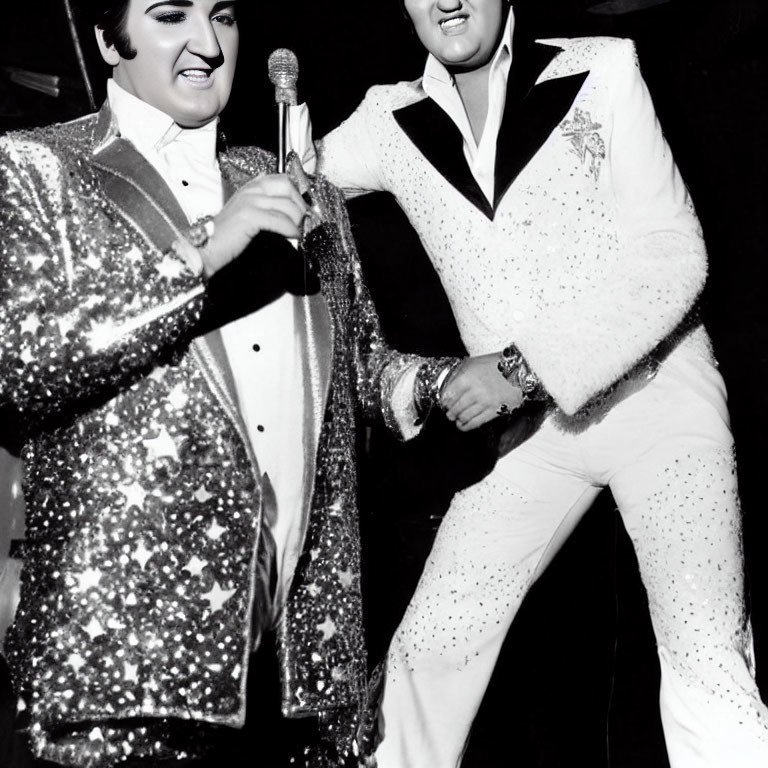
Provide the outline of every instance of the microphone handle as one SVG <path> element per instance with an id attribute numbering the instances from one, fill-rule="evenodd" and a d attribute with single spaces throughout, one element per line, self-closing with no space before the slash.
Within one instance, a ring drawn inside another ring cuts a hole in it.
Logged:
<path id="1" fill-rule="evenodd" d="M 277 173 L 285 173 L 285 160 L 287 153 L 288 136 L 287 113 L 287 104 L 282 101 L 277 102 L 278 116 L 278 141 L 277 164 Z"/>

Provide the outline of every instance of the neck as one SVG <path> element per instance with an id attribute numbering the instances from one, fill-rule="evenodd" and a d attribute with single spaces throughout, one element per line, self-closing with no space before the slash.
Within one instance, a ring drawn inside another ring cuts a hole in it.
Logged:
<path id="1" fill-rule="evenodd" d="M 469 120 L 475 140 L 478 144 L 483 133 L 488 110 L 488 90 L 491 61 L 472 71 L 454 72 L 454 80 Z"/>

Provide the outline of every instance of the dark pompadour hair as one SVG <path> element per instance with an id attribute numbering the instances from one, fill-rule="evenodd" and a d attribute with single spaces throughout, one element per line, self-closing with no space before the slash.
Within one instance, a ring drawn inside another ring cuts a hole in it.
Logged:
<path id="1" fill-rule="evenodd" d="M 126 20 L 131 0 L 78 0 L 85 23 L 98 27 L 103 31 L 105 42 L 109 45 L 114 45 L 121 57 L 125 59 L 131 59 L 135 57 L 137 52 L 132 46 L 126 31 Z"/>

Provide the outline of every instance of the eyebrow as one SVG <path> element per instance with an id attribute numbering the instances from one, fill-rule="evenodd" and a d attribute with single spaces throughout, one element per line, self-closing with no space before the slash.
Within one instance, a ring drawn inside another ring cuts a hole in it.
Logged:
<path id="1" fill-rule="evenodd" d="M 161 2 L 152 3 L 144 12 L 147 13 L 160 6 L 189 7 L 195 4 L 191 0 L 161 0 Z M 235 6 L 237 0 L 221 0 L 213 6 L 212 12 L 217 12 L 225 8 Z"/>

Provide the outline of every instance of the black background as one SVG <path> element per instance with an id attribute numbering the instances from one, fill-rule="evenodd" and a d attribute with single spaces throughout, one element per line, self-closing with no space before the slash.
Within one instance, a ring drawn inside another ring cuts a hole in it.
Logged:
<path id="1" fill-rule="evenodd" d="M 643 11 L 615 16 L 589 14 L 587 0 L 540 0 L 524 4 L 534 12 L 538 37 L 607 34 L 636 38 L 643 70 L 668 139 L 697 206 L 710 252 L 710 277 L 703 308 L 728 387 L 745 519 L 745 547 L 762 696 L 768 697 L 768 575 L 764 437 L 768 428 L 766 270 L 766 199 L 768 123 L 765 42 L 767 29 L 764 0 L 673 0 Z M 656 708 L 658 673 L 650 624 L 631 548 L 608 496 L 596 505 L 528 598 L 512 631 L 474 731 L 465 763 L 468 768 L 588 766 L 619 768 L 663 768 L 667 766 Z M 233 98 L 222 122 L 230 142 L 274 146 L 274 114 L 265 58 L 274 47 L 289 46 L 300 56 L 302 97 L 310 103 L 318 136 L 349 114 L 371 84 L 419 77 L 424 58 L 395 1 L 336 0 L 332 3 L 240 1 L 241 62 Z M 0 39 L 0 130 L 73 117 L 89 110 L 60 1 L 40 0 L 4 8 Z M 370 226 L 385 232 L 393 249 L 418 248 L 400 213 L 385 195 L 350 207 L 362 243 Z M 44 96 L 11 83 L 8 66 L 63 76 L 59 98 Z M 103 99 L 105 70 L 99 65 L 88 29 L 82 37 L 97 100 Z M 0 713 L 0 766 L 9 724 Z M 387 510 L 362 509 L 364 518 Z"/>

